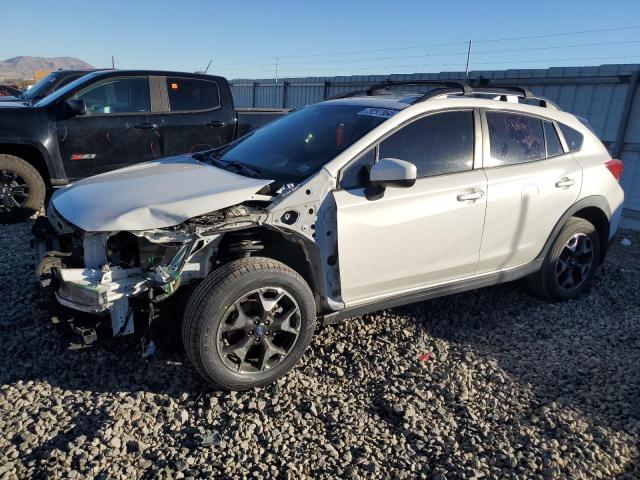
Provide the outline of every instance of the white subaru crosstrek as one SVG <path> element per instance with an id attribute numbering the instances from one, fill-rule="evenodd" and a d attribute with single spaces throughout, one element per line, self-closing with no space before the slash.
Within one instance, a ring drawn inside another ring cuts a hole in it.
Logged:
<path id="1" fill-rule="evenodd" d="M 227 389 L 244 389 L 274 381 L 294 366 L 309 344 L 317 322 L 325 324 L 367 312 L 526 277 L 535 293 L 553 302 L 575 298 L 588 288 L 618 228 L 624 195 L 619 183 L 623 163 L 614 159 L 584 121 L 519 87 L 475 87 L 455 82 L 405 82 L 433 88 L 426 94 L 399 94 L 390 82 L 340 98 L 304 107 L 222 148 L 150 162 L 88 178 L 55 192 L 46 217 L 39 218 L 34 227 L 38 277 L 64 307 L 109 320 L 113 336 L 124 335 L 149 326 L 166 300 L 190 283 L 194 286 L 184 313 L 182 329 L 185 350 L 194 367 L 210 384 Z"/>

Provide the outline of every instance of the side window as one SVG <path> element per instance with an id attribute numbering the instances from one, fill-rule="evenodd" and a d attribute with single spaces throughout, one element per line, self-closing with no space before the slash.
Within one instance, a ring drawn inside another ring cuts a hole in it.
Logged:
<path id="1" fill-rule="evenodd" d="M 370 167 L 371 168 L 375 162 L 375 146 L 362 155 L 344 170 L 342 176 L 340 183 L 340 188 L 346 189 L 362 187 L 368 183 Z"/>
<path id="2" fill-rule="evenodd" d="M 564 151 L 559 138 L 557 132 L 553 123 L 548 121 L 543 121 L 546 144 L 546 156 L 551 157 L 559 155 L 563 155 Z"/>
<path id="3" fill-rule="evenodd" d="M 380 143 L 379 158 L 396 158 L 414 163 L 417 168 L 418 177 L 432 176 L 465 171 L 472 169 L 473 165 L 474 131 L 473 111 L 456 111 L 433 114 L 417 120 L 406 126 Z"/>
<path id="4" fill-rule="evenodd" d="M 486 111 L 486 117 L 489 131 L 490 149 L 491 158 L 485 166 L 497 166 L 518 164 L 543 159 L 545 155 L 545 148 L 542 121 L 536 118 L 512 113 Z"/>
<path id="5" fill-rule="evenodd" d="M 580 150 L 582 146 L 583 142 L 583 135 L 576 130 L 568 126 L 563 124 L 559 124 L 566 141 L 569 148 L 570 152 L 575 152 Z"/>
<path id="6" fill-rule="evenodd" d="M 111 78 L 97 84 L 92 85 L 76 94 L 75 98 L 84 100 L 87 108 L 87 114 L 111 114 L 126 113 L 147 112 L 151 111 L 151 103 L 148 77 L 131 77 L 129 78 Z"/>
<path id="7" fill-rule="evenodd" d="M 197 79 L 167 77 L 166 81 L 171 111 L 181 111 L 208 110 L 220 106 L 220 98 L 217 84 L 213 81 Z"/>

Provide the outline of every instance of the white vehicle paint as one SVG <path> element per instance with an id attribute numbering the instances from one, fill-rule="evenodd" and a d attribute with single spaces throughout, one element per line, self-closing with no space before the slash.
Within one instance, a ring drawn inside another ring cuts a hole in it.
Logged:
<path id="1" fill-rule="evenodd" d="M 269 184 L 271 180 L 259 180 L 240 175 L 195 161 L 190 155 L 143 163 L 87 178 L 55 192 L 52 203 L 56 210 L 71 223 L 88 232 L 103 232 L 129 230 L 135 231 L 169 227 L 180 223 L 190 218 L 237 204 L 249 199 L 262 187 Z"/>
<path id="2" fill-rule="evenodd" d="M 48 233 L 38 235 L 51 251 L 82 238 L 86 270 L 72 267 L 52 253 L 39 272 L 57 275 L 62 281 L 101 291 L 100 308 L 111 313 L 114 331 L 129 331 L 122 298 L 146 295 L 156 304 L 173 294 L 182 284 L 200 281 L 235 256 L 269 255 L 299 272 L 314 291 L 317 315 L 327 323 L 353 314 L 515 279 L 541 272 L 568 219 L 577 217 L 592 223 L 601 254 L 583 272 L 583 277 L 603 259 L 608 240 L 615 235 L 624 198 L 607 150 L 584 123 L 541 98 L 533 99 L 541 105 L 518 103 L 519 94 L 504 96 L 477 91 L 464 95 L 448 90 L 425 99 L 417 95 L 373 95 L 332 100 L 284 117 L 211 156 L 213 163 L 233 161 L 243 150 L 249 166 L 266 170 L 257 177 L 217 167 L 187 156 L 151 162 L 86 179 L 58 192 L 53 199 Z M 422 125 L 432 125 L 414 140 L 419 161 L 394 155 L 383 161 L 382 151 L 393 150 L 397 138 Z M 354 123 L 319 124 L 317 131 L 295 123 L 297 118 L 313 117 L 315 109 L 325 118 L 344 109 Z M 265 152 L 250 150 L 282 127 L 298 150 L 306 153 L 295 164 L 285 136 L 280 142 L 264 142 Z M 279 168 L 312 173 L 290 182 L 275 180 Z M 81 301 L 72 295 L 60 298 L 61 303 L 83 311 Z M 344 139 L 362 124 L 369 127 L 346 146 Z M 471 128 L 453 123 L 439 130 L 441 122 L 462 118 Z M 458 141 L 441 141 L 458 128 L 462 134 Z M 136 238 L 135 255 L 128 255 L 126 244 Z M 322 154 L 325 161 L 316 165 L 310 160 Z M 116 285 L 116 278 L 128 278 L 125 286 Z M 374 165 L 371 173 L 355 167 Z M 104 292 L 117 292 L 109 298 Z"/>

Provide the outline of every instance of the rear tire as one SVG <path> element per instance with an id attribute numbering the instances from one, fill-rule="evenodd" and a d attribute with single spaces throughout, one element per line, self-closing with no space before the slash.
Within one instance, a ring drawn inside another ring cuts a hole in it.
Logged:
<path id="1" fill-rule="evenodd" d="M 0 223 L 17 223 L 27 219 L 39 211 L 43 206 L 46 194 L 46 187 L 43 179 L 37 169 L 23 159 L 12 155 L 0 154 Z"/>
<path id="2" fill-rule="evenodd" d="M 183 342 L 187 356 L 203 379 L 215 387 L 230 390 L 243 390 L 271 383 L 289 371 L 299 360 L 310 343 L 315 327 L 316 318 L 314 297 L 305 280 L 296 272 L 280 262 L 265 257 L 249 257 L 230 262 L 216 270 L 203 281 L 192 294 L 185 312 L 182 330 Z"/>
<path id="3" fill-rule="evenodd" d="M 529 277 L 529 287 L 537 295 L 544 299 L 551 301 L 562 301 L 576 298 L 588 289 L 599 266 L 601 249 L 599 236 L 593 224 L 582 218 L 572 217 L 567 222 L 559 233 L 544 259 L 541 269 Z"/>

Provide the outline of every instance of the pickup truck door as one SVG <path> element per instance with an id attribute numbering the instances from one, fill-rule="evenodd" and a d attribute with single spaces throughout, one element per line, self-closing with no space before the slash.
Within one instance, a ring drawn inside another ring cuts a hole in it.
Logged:
<path id="1" fill-rule="evenodd" d="M 342 298 L 349 306 L 472 276 L 478 263 L 486 203 L 486 177 L 483 171 L 473 166 L 480 163 L 481 149 L 478 111 L 459 110 L 431 114 L 410 123 L 383 140 L 378 147 L 378 158 L 390 157 L 409 161 L 417 165 L 418 179 L 411 187 L 387 187 L 381 196 L 367 198 L 367 190 L 357 185 L 362 177 L 360 159 L 342 171 L 340 188 L 333 193 L 337 208 L 339 262 Z"/>
<path id="2" fill-rule="evenodd" d="M 158 77 L 159 87 L 162 97 L 163 120 L 161 130 L 165 155 L 175 155 L 206 150 L 231 142 L 234 138 L 235 128 L 235 113 L 233 109 L 233 102 L 230 96 L 222 95 L 216 79 L 177 76 L 175 77 Z"/>
<path id="3" fill-rule="evenodd" d="M 71 98 L 83 99 L 88 111 L 85 115 L 58 120 L 58 137 L 60 152 L 67 175 L 71 179 L 82 178 L 133 164 L 150 160 L 163 156 L 157 123 L 161 121 L 161 112 L 153 112 L 149 76 L 127 76 L 102 78 L 75 93 Z"/>

